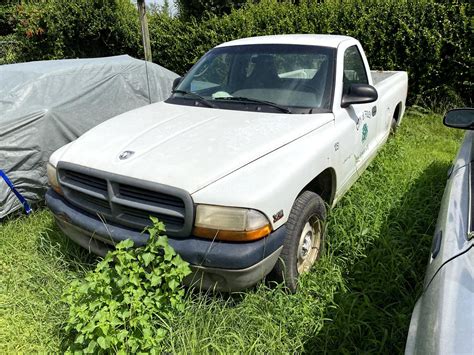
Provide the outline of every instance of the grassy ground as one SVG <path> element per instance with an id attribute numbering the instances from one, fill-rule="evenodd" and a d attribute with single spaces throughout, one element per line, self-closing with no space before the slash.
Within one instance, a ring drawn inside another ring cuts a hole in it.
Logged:
<path id="1" fill-rule="evenodd" d="M 396 137 L 389 142 L 361 178 L 331 213 L 329 218 L 327 252 L 314 270 L 303 278 L 299 293 L 287 296 L 279 287 L 271 289 L 261 285 L 250 291 L 229 297 L 198 294 L 188 295 L 187 309 L 183 316 L 169 324 L 170 335 L 163 345 L 164 350 L 175 352 L 263 352 L 270 353 L 293 352 L 340 352 L 344 353 L 363 352 L 399 353 L 403 350 L 412 308 L 420 292 L 435 222 L 446 179 L 446 173 L 459 145 L 463 132 L 443 128 L 440 116 L 422 114 L 412 111 L 406 117 Z M 63 237 L 54 225 L 51 215 L 44 209 L 31 216 L 9 221 L 0 226 L 0 352 L 59 351 L 64 335 L 61 330 L 68 309 L 60 301 L 61 293 L 73 278 L 80 277 L 96 261 Z"/>

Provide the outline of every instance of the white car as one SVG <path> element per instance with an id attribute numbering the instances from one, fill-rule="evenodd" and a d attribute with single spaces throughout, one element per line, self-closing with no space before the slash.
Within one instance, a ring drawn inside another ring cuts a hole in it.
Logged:
<path id="1" fill-rule="evenodd" d="M 474 166 L 474 108 L 450 110 L 443 121 L 446 126 L 468 130 L 458 154 L 450 171 L 440 208 L 424 283 L 423 293 L 417 302 L 413 311 L 405 351 L 405 355 L 420 354 L 472 354 L 474 350 L 474 182 L 473 178 Z"/>
<path id="2" fill-rule="evenodd" d="M 292 290 L 296 289 L 298 276 L 309 269 L 319 257 L 322 246 L 327 206 L 333 206 L 358 178 L 403 116 L 407 91 L 407 72 L 371 72 L 362 47 L 355 38 L 333 35 L 281 35 L 240 39 L 219 45 L 204 55 L 183 78 L 176 80 L 172 96 L 164 102 L 150 105 L 120 115 L 96 127 L 52 155 L 48 167 L 51 186 L 45 200 L 66 235 L 92 252 L 103 255 L 119 241 L 130 237 L 138 246 L 146 243 L 148 237 L 140 232 L 150 223 L 149 216 L 155 216 L 165 223 L 171 246 L 190 264 L 194 272 L 188 283 L 199 282 L 202 287 L 216 287 L 222 290 L 239 290 L 252 286 L 271 271 Z"/>

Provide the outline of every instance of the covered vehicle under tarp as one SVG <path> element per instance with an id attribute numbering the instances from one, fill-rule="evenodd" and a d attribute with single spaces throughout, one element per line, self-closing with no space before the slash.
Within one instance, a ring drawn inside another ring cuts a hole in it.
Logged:
<path id="1" fill-rule="evenodd" d="M 0 171 L 4 172 L 19 193 L 30 203 L 41 202 L 47 187 L 46 164 L 50 156 L 55 150 L 72 141 L 91 128 L 112 117 L 135 108 L 165 99 L 170 95 L 173 81 L 178 75 L 156 64 L 148 63 L 125 55 L 117 57 L 30 62 L 8 65 L 0 65 Z M 4 179 L 0 175 L 0 219 L 23 206 Z"/>

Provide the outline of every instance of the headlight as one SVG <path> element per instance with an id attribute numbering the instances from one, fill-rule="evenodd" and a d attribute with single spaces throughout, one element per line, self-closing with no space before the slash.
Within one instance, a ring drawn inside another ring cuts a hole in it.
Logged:
<path id="1" fill-rule="evenodd" d="M 49 183 L 54 190 L 55 191 L 60 194 L 62 194 L 62 192 L 57 176 L 57 170 L 52 164 L 48 163 L 47 164 L 47 174 L 49 182 Z"/>
<path id="2" fill-rule="evenodd" d="M 260 239 L 269 235 L 271 231 L 271 227 L 267 218 L 260 212 L 255 210 L 240 208 L 205 205 L 198 205 L 196 209 L 196 218 L 193 233 L 196 236 L 220 240 L 235 241 L 250 241 Z"/>

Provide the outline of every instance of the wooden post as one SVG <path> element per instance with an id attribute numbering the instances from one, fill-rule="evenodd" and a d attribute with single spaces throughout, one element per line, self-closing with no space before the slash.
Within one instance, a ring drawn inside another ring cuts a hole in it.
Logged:
<path id="1" fill-rule="evenodd" d="M 150 41 L 148 26 L 146 15 L 146 11 L 145 0 L 137 0 L 137 3 L 139 14 L 143 42 L 144 52 L 144 56 L 146 61 L 152 61 L 152 57 Z"/>

